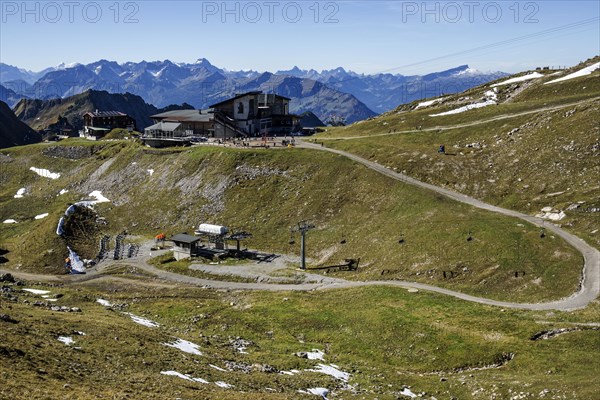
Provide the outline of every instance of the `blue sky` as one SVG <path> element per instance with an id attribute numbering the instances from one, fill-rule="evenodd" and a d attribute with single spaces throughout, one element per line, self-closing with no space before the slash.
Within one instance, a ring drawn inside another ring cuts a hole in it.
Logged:
<path id="1" fill-rule="evenodd" d="M 119 62 L 169 59 L 175 62 L 192 62 L 203 57 L 219 67 L 236 70 L 274 71 L 298 66 L 304 69 L 331 69 L 339 66 L 362 73 L 393 72 L 407 75 L 433 72 L 464 64 L 485 71 L 496 70 L 515 72 L 545 65 L 555 66 L 572 65 L 600 53 L 600 2 L 596 1 L 376 1 L 209 1 L 90 1 L 68 0 L 27 2 L 0 0 L 0 62 L 36 71 L 65 62 L 89 63 L 103 58 Z"/>

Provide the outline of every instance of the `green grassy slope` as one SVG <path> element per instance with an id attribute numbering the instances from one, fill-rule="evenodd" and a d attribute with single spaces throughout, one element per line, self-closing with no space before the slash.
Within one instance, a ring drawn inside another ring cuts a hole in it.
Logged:
<path id="1" fill-rule="evenodd" d="M 37 284 L 27 281 L 24 286 L 2 282 L 0 297 L 0 399 L 158 399 L 314 399 L 318 396 L 298 392 L 320 387 L 331 390 L 328 398 L 392 400 L 406 397 L 406 387 L 423 399 L 597 399 L 600 301 L 574 312 L 523 311 L 480 305 L 429 292 L 380 287 L 304 292 L 256 292 L 213 290 L 166 283 L 125 265 L 108 270 L 107 276 L 79 283 Z M 93 142 L 69 140 L 59 143 L 17 147 L 0 152 L 0 257 L 0 267 L 40 273 L 61 273 L 66 243 L 54 234 L 58 220 L 68 206 L 98 189 L 112 202 L 95 205 L 94 211 L 108 222 L 98 229 L 112 236 L 124 230 L 150 238 L 157 233 L 189 232 L 201 222 L 218 223 L 255 233 L 248 246 L 265 251 L 298 253 L 298 243 L 289 245 L 289 226 L 305 218 L 318 225 L 308 236 L 310 266 L 334 264 L 347 257 L 362 257 L 359 274 L 335 273 L 347 279 L 410 279 L 498 299 L 536 301 L 565 296 L 576 290 L 582 259 L 560 240 L 518 221 L 477 210 L 384 177 L 342 157 L 302 149 L 236 150 L 209 147 L 151 150 L 127 141 Z M 594 241 L 592 213 L 584 212 L 597 198 L 597 163 L 593 164 L 597 103 L 590 102 L 570 109 L 510 118 L 466 128 L 343 141 L 327 142 L 427 180 L 532 213 L 542 206 L 587 201 L 560 223 Z M 327 135 L 361 136 L 360 125 L 386 135 L 389 127 L 374 119 Z M 535 108 L 530 101 L 561 103 L 559 98 L 528 100 L 528 90 L 511 94 L 513 102 L 496 107 Z M 75 245 L 84 257 L 92 257 L 98 232 L 88 231 Z M 179 338 L 198 344 L 202 355 L 189 354 L 165 345 Z M 348 382 L 313 371 L 321 363 L 349 373 Z M 407 127 L 417 123 L 414 111 L 381 117 Z M 36 175 L 29 167 L 45 168 L 62 175 L 57 181 Z M 536 333 L 560 329 L 570 330 L 546 340 L 530 340 Z M 125 312 L 150 319 L 160 325 L 153 328 L 136 324 Z M 324 350 L 324 361 L 298 357 L 295 353 Z M 210 382 L 204 384 L 166 375 L 162 371 L 174 371 Z M 22 291 L 22 287 L 49 290 L 49 299 Z M 440 156 L 435 151 L 442 142 L 454 156 Z M 82 312 L 60 312 L 50 306 L 78 307 Z M 109 310 L 95 301 L 104 298 L 116 306 Z M 247 343 L 246 354 L 235 349 L 234 342 Z M 75 341 L 68 346 L 57 339 L 63 335 Z M 24 198 L 13 198 L 19 188 L 26 188 Z M 591 88 L 596 82 L 584 78 L 579 83 Z M 485 142 L 487 147 L 466 147 L 468 143 Z M 472 111 L 495 114 L 491 108 Z M 443 271 L 456 273 L 444 280 Z M 12 217 L 18 224 L 1 223 Z M 526 274 L 515 279 L 515 269 Z M 572 89 L 573 96 L 586 96 Z"/>
<path id="2" fill-rule="evenodd" d="M 541 238 L 537 228 L 512 219 L 468 207 L 427 191 L 402 184 L 356 164 L 343 157 L 303 149 L 261 150 L 238 150 L 204 147 L 181 150 L 151 150 L 130 142 L 112 142 L 101 145 L 72 140 L 54 146 L 94 146 L 92 156 L 75 160 L 46 156 L 48 144 L 10 149 L 2 164 L 1 221 L 12 217 L 20 223 L 0 225 L 3 241 L 0 247 L 8 250 L 9 267 L 38 272 L 61 272 L 66 247 L 54 233 L 58 219 L 70 203 L 87 197 L 92 191 L 99 190 L 112 202 L 95 205 L 95 211 L 109 222 L 99 232 L 91 232 L 88 244 L 74 245 L 84 258 L 93 258 L 98 237 L 103 233 L 113 235 L 123 231 L 148 237 L 164 231 L 168 236 L 191 231 L 202 222 L 214 223 L 252 232 L 254 236 L 246 245 L 264 251 L 299 254 L 299 239 L 291 246 L 289 227 L 306 218 L 318 227 L 308 235 L 308 254 L 312 260 L 309 266 L 335 265 L 347 258 L 361 258 L 359 273 L 334 273 L 349 279 L 401 279 L 424 282 L 498 299 L 538 301 L 567 296 L 577 289 L 582 266 L 582 258 L 561 240 L 552 236 Z M 28 169 L 33 166 L 62 174 L 57 180 L 40 177 Z M 27 188 L 23 199 L 12 198 L 18 189 Z M 49 212 L 48 218 L 36 221 L 32 217 Z M 58 195 L 60 189 L 69 189 L 68 194 Z M 398 243 L 402 234 L 405 242 Z M 470 232 L 473 240 L 467 241 Z"/>
<path id="3" fill-rule="evenodd" d="M 58 312 L 32 304 L 43 299 L 12 286 L 12 301 L 4 297 L 0 303 L 0 313 L 8 314 L 15 323 L 0 321 L 0 373 L 3 383 L 0 389 L 0 397 L 13 399 L 76 398 L 100 398 L 309 399 L 315 396 L 299 394 L 299 390 L 322 387 L 332 390 L 331 398 L 363 399 L 367 398 L 398 399 L 406 386 L 424 397 L 471 399 L 508 398 L 521 394 L 525 398 L 593 399 L 598 393 L 596 388 L 598 331 L 569 322 L 590 322 L 590 311 L 598 312 L 598 303 L 586 311 L 568 314 L 501 310 L 428 293 L 412 293 L 396 288 L 368 288 L 314 293 L 219 292 L 187 287 L 177 288 L 147 286 L 119 281 L 92 281 L 78 286 L 34 286 L 50 291 L 50 297 L 62 296 L 53 305 L 81 308 L 82 312 Z M 320 364 L 334 364 L 349 375 L 349 383 L 308 370 Z M 541 331 L 578 326 L 584 330 L 567 333 L 547 340 L 531 341 L 530 337 Z M 178 338 L 198 344 L 202 355 L 189 354 L 165 345 Z M 324 361 L 305 359 L 294 354 L 315 349 L 324 351 Z M 160 371 L 175 371 L 210 383 L 191 382 L 177 377 L 162 375 Z M 152 320 L 158 327 L 136 325 L 125 312 Z M 247 341 L 246 353 L 240 353 L 231 344 L 240 338 Z M 95 302 L 100 297 L 118 306 L 109 310 Z M 57 340 L 62 336 L 73 338 L 74 344 L 66 345 Z M 218 387 L 215 383 L 220 381 L 234 386 L 227 389 Z M 292 375 L 278 373 L 292 370 L 300 371 Z"/>
<path id="4" fill-rule="evenodd" d="M 458 95 L 450 96 L 442 103 L 414 111 L 416 104 L 405 106 L 380 118 L 342 128 L 330 129 L 317 138 L 324 140 L 326 145 L 352 152 L 411 175 L 421 180 L 453 189 L 495 204 L 536 215 L 544 206 L 566 212 L 567 217 L 557 223 L 579 235 L 593 245 L 600 246 L 599 217 L 600 186 L 597 179 L 600 174 L 600 128 L 597 121 L 600 110 L 600 70 L 587 76 L 548 85 L 544 83 L 597 62 L 598 57 L 559 75 L 545 72 L 548 76 L 535 80 L 499 87 L 498 97 L 500 104 L 452 115 L 433 117 L 431 115 L 457 108 L 478 98 L 491 88 L 486 85 Z M 440 144 L 446 145 L 447 155 L 438 155 L 437 150 Z M 344 137 L 356 139 L 350 140 L 335 139 Z M 543 109 L 549 107 L 561 107 L 556 109 Z"/>

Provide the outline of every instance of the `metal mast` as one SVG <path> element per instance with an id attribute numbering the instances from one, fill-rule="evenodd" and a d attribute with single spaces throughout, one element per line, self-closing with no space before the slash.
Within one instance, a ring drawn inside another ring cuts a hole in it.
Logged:
<path id="1" fill-rule="evenodd" d="M 301 234 L 301 269 L 304 270 L 306 269 L 305 256 L 305 240 L 306 232 L 316 227 L 312 224 L 311 224 L 306 221 L 302 221 L 297 224 L 299 225 L 293 230 L 300 232 Z"/>

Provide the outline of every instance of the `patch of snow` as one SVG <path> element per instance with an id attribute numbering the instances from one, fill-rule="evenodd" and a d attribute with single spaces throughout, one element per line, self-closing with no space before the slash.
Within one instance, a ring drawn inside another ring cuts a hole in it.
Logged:
<path id="1" fill-rule="evenodd" d="M 65 216 L 69 216 L 70 215 L 76 210 L 76 205 L 78 204 L 71 204 L 73 205 L 69 206 L 65 212 Z"/>
<path id="2" fill-rule="evenodd" d="M 457 76 L 469 74 L 475 74 L 479 72 L 477 69 L 471 68 L 470 67 L 466 69 L 455 74 L 455 76 Z"/>
<path id="3" fill-rule="evenodd" d="M 340 370 L 338 366 L 333 364 L 328 365 L 322 364 L 318 364 L 316 369 L 308 369 L 305 371 L 322 373 L 347 382 L 350 377 L 350 374 L 346 372 Z"/>
<path id="4" fill-rule="evenodd" d="M 76 331 L 74 332 L 81 336 L 86 336 L 86 333 L 80 331 Z"/>
<path id="5" fill-rule="evenodd" d="M 83 65 L 77 62 L 65 63 L 63 62 L 56 66 L 56 69 L 60 70 L 64 70 L 64 69 L 76 67 L 81 65 Z"/>
<path id="6" fill-rule="evenodd" d="M 147 172 L 148 172 L 150 176 L 152 176 L 154 172 L 154 169 L 148 169 Z"/>
<path id="7" fill-rule="evenodd" d="M 179 378 L 190 381 L 195 382 L 206 384 L 210 383 L 209 382 L 201 378 L 197 378 L 191 377 L 192 376 L 186 374 L 182 374 L 176 371 L 161 371 L 160 373 L 163 375 L 179 377 Z"/>
<path id="8" fill-rule="evenodd" d="M 489 90 L 491 91 L 486 91 L 484 94 L 488 99 L 493 100 L 497 100 L 497 95 L 495 90 Z"/>
<path id="9" fill-rule="evenodd" d="M 437 103 L 440 102 L 446 98 L 444 97 L 440 97 L 442 98 L 438 98 L 419 103 L 415 108 L 415 110 L 423 107 L 427 107 L 429 106 Z"/>
<path id="10" fill-rule="evenodd" d="M 35 221 L 36 220 L 42 219 L 48 216 L 50 214 L 46 213 L 42 213 L 44 214 L 40 214 L 34 217 Z"/>
<path id="11" fill-rule="evenodd" d="M 307 352 L 307 358 L 311 360 L 319 360 L 324 361 L 324 354 L 326 354 L 322 351 L 317 349 L 313 349 L 312 352 Z"/>
<path id="12" fill-rule="evenodd" d="M 199 345 L 179 338 L 174 342 L 172 343 L 162 343 L 163 345 L 176 348 L 184 352 L 197 355 L 202 355 L 202 354 L 199 350 Z"/>
<path id="13" fill-rule="evenodd" d="M 306 391 L 298 391 L 302 393 L 317 395 L 320 396 L 324 399 L 327 399 L 327 397 L 326 397 L 329 392 L 329 390 L 325 388 L 308 388 L 310 389 L 306 389 Z"/>
<path id="14" fill-rule="evenodd" d="M 217 384 L 216 385 L 222 388 L 231 388 L 234 386 L 222 381 L 217 381 L 213 383 Z"/>
<path id="15" fill-rule="evenodd" d="M 209 364 L 210 367 L 219 371 L 224 372 L 228 372 L 227 370 L 212 364 Z"/>
<path id="16" fill-rule="evenodd" d="M 512 78 L 490 86 L 490 87 L 494 87 L 525 81 L 533 79 L 537 79 L 543 77 L 544 77 L 544 75 L 537 72 L 533 72 L 519 77 Z"/>
<path id="17" fill-rule="evenodd" d="M 36 289 L 24 288 L 23 291 L 26 291 L 34 294 L 41 295 L 46 295 L 50 293 L 51 293 L 51 291 L 45 290 Z"/>
<path id="18" fill-rule="evenodd" d="M 61 217 L 59 220 L 56 231 L 56 234 L 60 236 L 64 233 L 64 217 Z"/>
<path id="19" fill-rule="evenodd" d="M 161 326 L 157 323 L 148 319 L 141 317 L 135 315 L 131 313 L 123 313 L 129 316 L 135 323 L 149 327 L 158 327 Z"/>
<path id="20" fill-rule="evenodd" d="M 111 307 L 113 305 L 108 301 L 100 298 L 95 301 L 99 303 L 102 305 L 107 307 Z"/>
<path id="21" fill-rule="evenodd" d="M 61 177 L 60 173 L 53 173 L 46 169 L 41 169 L 33 167 L 30 167 L 30 170 L 34 172 L 43 177 L 49 178 L 55 180 Z"/>
<path id="22" fill-rule="evenodd" d="M 280 374 L 293 376 L 294 375 L 299 374 L 300 372 L 299 370 L 293 369 L 294 370 L 286 371 L 280 371 Z"/>
<path id="23" fill-rule="evenodd" d="M 559 82 L 573 79 L 579 77 L 585 76 L 590 74 L 594 72 L 595 70 L 600 69 L 600 62 L 565 76 L 545 83 L 546 84 L 556 83 Z"/>
<path id="24" fill-rule="evenodd" d="M 74 341 L 71 337 L 63 336 L 59 336 L 58 339 L 59 341 L 64 343 L 66 345 L 70 345 L 74 343 Z"/>
<path id="25" fill-rule="evenodd" d="M 290 371 L 280 371 L 280 374 L 293 376 L 295 374 Z"/>
<path id="26" fill-rule="evenodd" d="M 23 198 L 26 190 L 25 188 L 20 188 L 14 196 L 14 198 Z"/>
<path id="27" fill-rule="evenodd" d="M 69 192 L 69 190 L 65 189 L 61 189 L 59 193 L 59 195 L 61 195 L 65 194 Z"/>
<path id="28" fill-rule="evenodd" d="M 96 201 L 92 202 L 95 204 L 97 203 L 110 202 L 110 200 L 104 196 L 103 196 L 101 191 L 94 191 L 90 193 L 89 196 L 92 197 L 96 198 Z"/>
<path id="29" fill-rule="evenodd" d="M 7 219 L 2 222 L 5 224 L 16 224 L 17 222 L 16 220 L 12 219 Z"/>
<path id="30" fill-rule="evenodd" d="M 85 273 L 85 268 L 83 263 L 77 254 L 68 246 L 67 245 L 67 250 L 68 248 L 70 262 L 71 272 L 74 271 L 82 273 Z"/>
<path id="31" fill-rule="evenodd" d="M 157 72 L 155 72 L 149 71 L 150 74 L 156 78 L 159 78 L 162 74 L 166 68 L 167 67 L 163 67 L 162 69 Z"/>
<path id="32" fill-rule="evenodd" d="M 456 109 L 441 113 L 437 114 L 429 115 L 432 117 L 449 115 L 461 113 L 472 109 L 482 108 L 488 106 L 497 104 L 494 100 L 490 100 L 480 103 L 470 104 Z"/>
<path id="33" fill-rule="evenodd" d="M 401 395 L 413 398 L 415 398 L 418 396 L 414 393 L 409 389 L 407 388 L 404 388 L 400 393 Z"/>

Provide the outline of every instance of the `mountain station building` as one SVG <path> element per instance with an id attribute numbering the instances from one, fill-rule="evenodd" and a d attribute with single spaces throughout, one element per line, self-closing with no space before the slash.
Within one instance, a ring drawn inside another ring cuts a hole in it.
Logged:
<path id="1" fill-rule="evenodd" d="M 117 111 L 99 111 L 97 110 L 93 112 L 88 112 L 83 115 L 84 124 L 84 128 L 82 132 L 82 136 L 92 140 L 96 140 L 103 137 L 112 130 L 119 128 L 131 131 L 135 130 L 135 120 L 127 114 Z"/>
<path id="2" fill-rule="evenodd" d="M 156 124 L 146 128 L 142 139 L 147 144 L 153 147 L 158 147 L 176 145 L 188 145 L 195 141 L 202 141 L 208 138 L 225 139 L 268 136 L 287 135 L 300 131 L 300 117 L 289 113 L 289 98 L 274 94 L 267 94 L 260 91 L 251 91 L 215 104 L 204 110 L 174 110 L 150 116 Z"/>
<path id="3" fill-rule="evenodd" d="M 209 106 L 214 109 L 215 120 L 220 123 L 215 124 L 215 136 L 220 137 L 226 137 L 235 131 L 240 132 L 245 136 L 257 137 L 266 136 L 287 135 L 299 130 L 299 116 L 289 113 L 289 106 L 290 98 L 274 94 L 267 94 L 260 91 L 253 91 L 238 95 L 232 98 Z"/>

